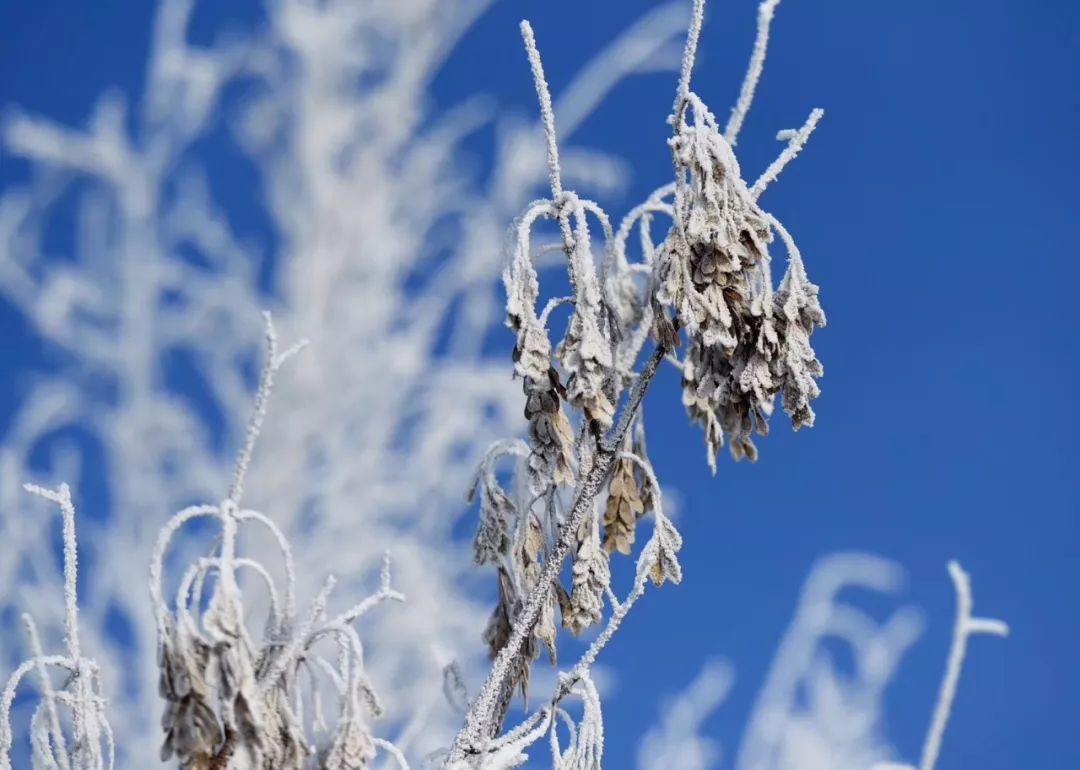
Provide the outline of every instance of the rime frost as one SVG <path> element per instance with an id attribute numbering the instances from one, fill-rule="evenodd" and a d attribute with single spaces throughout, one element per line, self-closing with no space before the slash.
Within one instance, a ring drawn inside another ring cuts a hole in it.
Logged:
<path id="1" fill-rule="evenodd" d="M 108 456 L 107 472 L 123 517 L 179 508 L 161 528 L 150 562 L 152 621 L 137 626 L 156 638 L 156 656 L 131 651 L 138 674 L 155 668 L 162 708 L 160 758 L 190 770 L 365 770 L 383 757 L 408 770 L 404 749 L 421 738 L 448 770 L 503 770 L 521 765 L 546 734 L 553 770 L 598 770 L 604 758 L 604 715 L 593 665 L 646 587 L 681 582 L 683 538 L 664 509 L 662 489 L 646 451 L 643 398 L 664 361 L 680 367 L 685 409 L 703 427 L 710 467 L 726 439 L 734 459 L 755 459 L 778 395 L 795 429 L 813 425 L 822 367 L 810 339 L 826 318 L 792 235 L 758 200 L 805 144 L 824 113 L 815 109 L 801 128 L 777 133 L 785 149 L 751 185 L 733 151 L 762 73 L 776 0 L 760 3 L 756 42 L 738 99 L 724 130 L 690 84 L 704 13 L 704 0 L 695 0 L 670 122 L 674 176 L 614 226 L 600 205 L 564 185 L 553 102 L 531 25 L 520 25 L 540 107 L 539 128 L 510 133 L 486 197 L 468 196 L 448 159 L 479 117 L 467 109 L 430 130 L 419 128 L 421 89 L 476 8 L 462 2 L 274 3 L 264 36 L 201 49 L 186 42 L 190 2 L 167 0 L 161 5 L 145 103 L 130 137 L 124 104 L 105 99 L 84 133 L 18 115 L 3 131 L 9 148 L 40 166 L 93 180 L 81 252 L 69 267 L 40 253 L 52 191 L 48 183 L 0 200 L 0 289 L 46 336 L 110 382 L 95 395 L 56 382 L 35 391 L 0 454 L 0 504 L 11 505 L 8 476 L 28 469 L 36 442 L 64 426 L 82 423 Z M 838 603 L 835 593 L 848 583 L 887 591 L 895 580 L 891 566 L 857 559 L 826 564 L 810 581 L 739 753 L 738 770 L 895 767 L 878 733 L 876 706 L 916 623 L 903 612 L 881 625 Z M 63 655 L 45 655 L 35 620 L 23 617 L 32 656 L 16 669 L 0 697 L 0 769 L 11 768 L 11 708 L 21 679 L 36 673 L 40 702 L 30 718 L 29 744 L 35 767 L 47 770 L 106 770 L 116 763 L 102 674 L 118 665 L 102 668 L 81 651 L 73 503 L 65 486 L 26 489 L 59 505 L 64 523 Z M 184 167 L 186 152 L 204 136 L 228 84 L 249 80 L 263 84 L 234 128 L 244 151 L 261 167 L 283 250 L 269 288 L 211 198 L 203 172 Z M 287 328 L 312 334 L 317 362 L 281 383 L 289 410 L 270 416 L 266 406 L 280 368 L 303 344 L 281 351 L 267 312 L 267 351 L 246 433 L 224 411 L 228 437 L 242 437 L 231 479 L 222 474 L 207 420 L 156 379 L 172 354 L 195 359 L 214 407 L 235 407 L 246 398 L 252 332 L 245 319 L 272 294 Z M 494 570 L 498 595 L 482 637 L 493 663 L 482 688 L 470 700 L 456 659 L 480 609 L 453 591 L 459 572 L 443 554 L 451 526 L 438 512 L 490 438 L 520 428 L 509 415 L 521 411 L 527 439 L 498 439 L 482 457 L 468 497 L 480 499 L 472 561 Z M 958 602 L 956 633 L 920 768 L 933 770 L 970 634 L 1007 632 L 1000 621 L 972 617 L 969 577 L 953 562 Z M 493 234 L 515 209 L 503 279 L 519 396 L 502 385 L 506 369 L 479 353 L 489 317 Z M 385 546 L 405 550 L 403 583 L 423 586 L 421 603 L 399 626 L 368 613 L 386 600 L 402 601 L 383 554 L 376 591 L 335 615 L 335 568 L 357 589 Z M 516 726 L 504 727 L 513 697 L 529 695 L 534 663 L 543 650 L 559 666 L 559 628 L 596 632 L 578 661 L 558 669 L 553 688 Z M 671 40 L 673 15 L 661 8 L 629 34 L 630 49 L 599 56 L 597 67 L 614 78 L 644 63 Z M 645 763 L 703 768 L 712 749 L 678 720 L 646 740 Z M 443 749 L 447 721 L 407 678 L 432 665 L 443 670 L 445 700 L 466 719 L 453 744 Z M 826 634 L 851 644 L 862 678 L 845 683 L 813 655 Z M 385 709 L 374 685 L 383 675 L 400 686 L 397 742 L 375 735 Z M 461 236 L 445 263 L 430 242 L 447 211 L 459 212 Z M 550 254 L 562 254 L 571 292 L 540 304 Z M 129 554 L 148 544 L 144 522 L 123 518 L 108 533 Z M 108 598 L 134 619 L 131 577 L 117 564 Z M 118 711 L 128 734 L 145 734 L 145 691 Z M 621 599 L 612 584 L 612 558 L 635 557 L 632 583 Z M 690 695 L 698 710 L 714 708 L 726 689 L 712 677 Z M 255 494 L 283 510 L 281 522 L 245 504 L 248 480 Z M 254 449 L 264 425 L 280 444 L 269 461 L 256 461 Z M 770 249 L 777 234 L 787 254 L 785 273 L 774 287 Z M 35 529 L 15 526 L 11 542 L 43 556 Z M 391 42 L 389 61 L 368 61 L 362 41 Z M 167 561 L 185 565 L 174 596 L 166 596 Z M 375 627 L 372 668 L 355 622 Z M 603 177 L 611 162 L 596 155 L 578 167 Z M 147 745 L 135 744 L 124 762 L 149 766 Z M 551 196 L 525 203 L 545 171 Z M 543 135 L 547 165 L 523 147 Z M 290 538 L 314 556 L 298 568 Z M 641 263 L 628 260 L 628 239 L 640 240 Z M 813 709 L 796 702 L 798 688 L 813 691 Z M 584 109 L 570 100 L 570 130 Z M 104 622 L 95 617 L 92 636 L 103 642 Z M 450 324 L 449 355 L 439 329 Z M 57 688 L 49 669 L 69 675 Z"/>
<path id="2" fill-rule="evenodd" d="M 107 527 L 95 516 L 80 525 L 80 547 L 108 568 L 84 576 L 94 601 L 82 613 L 83 638 L 94 645 L 106 691 L 126 693 L 111 704 L 124 766 L 149 767 L 158 761 L 155 626 L 142 585 L 143 562 L 166 515 L 197 500 L 215 500 L 230 483 L 225 457 L 241 443 L 258 353 L 260 309 L 270 306 L 283 336 L 311 338 L 306 364 L 278 386 L 284 408 L 269 416 L 265 432 L 279 448 L 254 458 L 248 476 L 250 504 L 268 511 L 296 548 L 298 593 L 314 597 L 323 573 L 336 573 L 341 591 L 362 591 L 386 548 L 396 553 L 396 581 L 414 597 L 409 605 L 368 618 L 371 638 L 399 640 L 368 651 L 412 756 L 424 756 L 452 736 L 459 714 L 439 704 L 439 672 L 455 659 L 470 680 L 484 673 L 475 633 L 488 609 L 462 588 L 472 567 L 451 535 L 463 488 L 490 441 L 520 431 L 520 389 L 509 386 L 505 365 L 482 351 L 481 342 L 498 318 L 493 284 L 502 266 L 498 248 L 504 228 L 547 178 L 537 125 L 498 116 L 479 98 L 432 114 L 427 87 L 486 3 L 467 0 L 278 1 L 262 3 L 259 20 L 246 31 L 194 40 L 195 2 L 158 0 L 143 90 L 129 103 L 109 90 L 83 125 L 65 125 L 6 106 L 0 142 L 31 169 L 27 184 L 6 188 L 0 201 L 0 293 L 63 365 L 36 376 L 0 447 L 0 528 L 13 558 L 0 558 L 0 606 L 16 618 L 28 565 L 50 562 L 48 522 L 25 514 L 21 480 L 44 473 L 88 489 L 93 474 L 108 494 Z M 583 62 L 582 74 L 555 97 L 567 139 L 617 82 L 664 52 L 685 25 L 681 8 L 660 7 Z M 600 151 L 566 145 L 575 180 L 600 193 L 621 185 L 623 164 Z M 479 181 L 468 174 L 462 143 L 474 130 L 495 123 L 492 173 Z M 63 632 L 63 612 L 44 601 L 34 615 L 48 644 Z M 195 530 L 184 529 L 173 544 L 178 562 L 206 554 Z M 251 170 L 240 199 L 218 197 L 222 174 Z M 72 211 L 71 246 L 57 253 L 49 234 Z M 129 650 L 108 630 L 110 613 L 130 627 L 136 646 Z M 20 655 L 20 634 L 3 634 L 0 651 L 6 660 Z M 272 543 L 254 536 L 251 554 L 273 564 Z M 42 569 L 40 590 L 61 590 L 61 580 Z"/>

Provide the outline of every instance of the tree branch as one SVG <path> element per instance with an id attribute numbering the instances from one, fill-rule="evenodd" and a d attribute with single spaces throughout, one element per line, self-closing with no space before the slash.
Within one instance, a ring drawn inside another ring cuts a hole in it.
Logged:
<path id="1" fill-rule="evenodd" d="M 493 737 L 499 726 L 498 701 L 502 693 L 547 600 L 559 577 L 563 562 L 573 546 L 576 532 L 592 509 L 593 502 L 610 474 L 617 453 L 612 448 L 620 445 L 660 364 L 667 352 L 666 346 L 658 344 L 636 380 L 617 424 L 606 441 L 601 444 L 594 463 L 580 483 L 570 515 L 561 528 L 558 542 L 546 561 L 536 586 L 527 598 L 524 608 L 515 621 L 509 640 L 498 653 L 489 676 L 471 706 L 464 726 L 455 739 L 443 768 L 451 768 L 468 754 L 479 753 L 484 742 Z"/>

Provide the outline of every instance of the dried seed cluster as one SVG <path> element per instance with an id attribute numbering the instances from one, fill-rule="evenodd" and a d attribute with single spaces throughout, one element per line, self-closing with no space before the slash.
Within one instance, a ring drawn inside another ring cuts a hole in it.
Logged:
<path id="1" fill-rule="evenodd" d="M 661 249 L 659 300 L 671 307 L 690 338 L 683 364 L 683 401 L 692 419 L 704 426 L 711 467 L 727 433 L 733 458 L 758 458 L 752 434 L 766 435 L 775 397 L 780 393 L 795 428 L 813 424 L 813 412 L 808 403 L 820 393 L 815 380 L 823 372 L 809 341 L 812 331 L 826 322 L 817 299 L 818 288 L 807 280 L 800 256 L 779 222 L 760 208 L 752 190 L 743 179 L 731 147 L 704 104 L 690 93 L 671 141 L 678 176 L 673 224 Z M 774 229 L 783 233 L 789 252 L 788 267 L 778 291 L 773 291 L 768 250 Z"/>
<path id="2" fill-rule="evenodd" d="M 631 460 L 624 457 L 615 460 L 603 519 L 604 531 L 603 549 L 609 554 L 615 551 L 630 556 L 635 540 L 637 523 L 648 511 L 652 510 L 652 489 L 647 477 Z M 644 452 L 640 451 L 637 456 L 645 458 Z"/>
<path id="3" fill-rule="evenodd" d="M 378 592 L 336 616 L 327 615 L 327 604 L 335 582 L 329 577 L 304 617 L 295 611 L 293 559 L 286 538 L 266 515 L 239 506 L 244 478 L 277 370 L 298 348 L 278 354 L 274 330 L 267 315 L 268 354 L 246 443 L 238 458 L 230 495 L 219 505 L 194 506 L 177 513 L 161 531 L 151 564 L 150 592 L 157 612 L 159 691 L 164 701 L 162 761 L 175 758 L 184 770 L 243 767 L 254 770 L 359 770 L 370 767 L 380 740 L 372 737 L 368 722 L 383 710 L 365 672 L 362 644 L 352 623 L 383 601 L 405 599 L 390 586 L 389 559 L 385 558 Z M 214 555 L 196 560 L 184 573 L 174 606 L 165 601 L 161 581 L 167 547 L 180 528 L 203 516 L 217 522 L 221 534 Z M 286 582 L 284 594 L 265 565 L 237 554 L 238 533 L 243 526 L 267 528 L 281 549 Z M 245 624 L 245 593 L 239 573 L 246 572 L 261 580 L 270 600 L 261 641 L 254 638 Z M 324 720 L 323 699 L 328 695 L 336 701 L 336 719 L 329 728 Z M 305 718 L 305 703 L 313 709 Z"/>
<path id="4" fill-rule="evenodd" d="M 605 588 L 609 587 L 611 576 L 607 553 L 601 548 L 595 527 L 590 527 L 584 537 L 580 539 L 572 564 L 572 585 L 570 593 L 558 585 L 558 592 L 563 624 L 575 635 L 601 621 L 603 613 Z"/>
<path id="5" fill-rule="evenodd" d="M 165 702 L 163 725 L 162 761 L 175 757 L 182 768 L 243 767 L 267 770 L 351 770 L 368 767 L 375 750 L 367 720 L 380 715 L 382 709 L 364 671 L 362 648 L 352 623 L 381 601 L 404 599 L 390 587 L 387 561 L 377 594 L 335 617 L 327 617 L 326 606 L 334 581 L 328 580 L 305 618 L 292 612 L 291 587 L 285 609 L 277 605 L 278 591 L 266 569 L 231 553 L 238 523 L 270 523 L 258 513 L 241 511 L 229 500 L 219 506 L 182 510 L 165 530 L 156 552 L 152 574 L 159 579 L 161 563 L 169 539 L 179 526 L 198 515 L 212 516 L 222 523 L 222 556 L 201 559 L 189 569 L 180 588 L 180 604 L 170 612 L 163 602 L 158 581 L 152 582 L 152 593 L 159 608 L 159 691 Z M 244 595 L 234 573 L 241 567 L 253 568 L 266 580 L 272 599 L 262 642 L 254 642 L 243 621 Z M 337 700 L 337 720 L 332 730 L 323 722 L 322 701 L 328 692 Z M 210 572 L 215 580 L 205 607 L 201 595 Z M 314 718 L 305 721 L 304 702 L 314 704 Z M 326 657 L 328 651 L 336 651 L 335 664 Z"/>

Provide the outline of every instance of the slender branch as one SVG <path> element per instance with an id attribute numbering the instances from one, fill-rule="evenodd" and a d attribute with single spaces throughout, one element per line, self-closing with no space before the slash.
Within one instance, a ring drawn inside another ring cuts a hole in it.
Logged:
<path id="1" fill-rule="evenodd" d="M 655 375 L 660 364 L 668 352 L 666 344 L 658 344 L 650 358 L 646 363 L 634 384 L 631 390 L 627 403 L 623 410 L 619 420 L 608 438 L 602 446 L 604 452 L 611 454 L 616 452 L 627 432 L 640 406 L 646 391 Z"/>
<path id="2" fill-rule="evenodd" d="M 780 173 L 801 151 L 823 115 L 824 111 L 819 108 L 815 108 L 801 128 L 796 131 L 779 132 L 778 138 L 787 138 L 788 142 L 787 146 L 754 183 L 750 190 L 751 199 L 757 200 L 768 185 L 776 179 Z"/>
<path id="3" fill-rule="evenodd" d="M 235 463 L 233 478 L 227 498 L 238 505 L 243 493 L 244 482 L 261 429 L 266 416 L 269 399 L 277 372 L 285 362 L 309 344 L 304 339 L 279 354 L 278 349 L 278 340 L 271 315 L 268 311 L 264 311 L 265 335 L 267 350 L 266 359 L 261 373 L 253 411 L 249 421 L 243 445 Z"/>
<path id="4" fill-rule="evenodd" d="M 526 19 L 520 23 L 520 29 L 526 49 L 540 107 L 542 124 L 545 137 L 550 186 L 553 198 L 557 203 L 563 191 L 551 95 L 544 72 L 542 62 L 531 25 Z"/>
<path id="5" fill-rule="evenodd" d="M 493 737 L 495 707 L 500 693 L 506 685 L 514 664 L 521 656 L 525 642 L 532 632 L 544 605 L 559 578 L 563 562 L 573 546 L 576 532 L 591 511 L 594 500 L 610 474 L 616 455 L 610 447 L 619 447 L 667 350 L 661 343 L 656 348 L 639 375 L 614 429 L 599 451 L 593 465 L 579 485 L 573 506 L 560 531 L 559 540 L 547 559 L 536 585 L 527 598 L 523 610 L 515 621 L 508 641 L 499 652 L 488 677 L 469 710 L 464 727 L 456 737 L 444 767 L 449 768 L 462 761 L 467 753 L 476 753 L 483 742 Z"/>
<path id="6" fill-rule="evenodd" d="M 690 82 L 698 45 L 701 29 L 703 24 L 705 0 L 694 0 L 691 20 L 684 49 L 673 111 L 673 117 L 678 116 L 690 93 Z"/>
<path id="7" fill-rule="evenodd" d="M 957 598 L 957 609 L 952 641 L 947 661 L 946 672 L 940 688 L 938 699 L 924 745 L 919 770 L 933 770 L 939 754 L 945 729 L 956 693 L 969 637 L 977 633 L 1006 636 L 1009 630 L 1007 624 L 997 619 L 972 617 L 973 600 L 970 577 L 955 560 L 948 563 L 949 574 L 954 584 Z"/>
<path id="8" fill-rule="evenodd" d="M 62 512 L 65 615 L 65 640 L 71 660 L 79 661 L 81 654 L 78 623 L 77 580 L 78 561 L 77 556 L 77 541 L 75 527 L 75 512 L 68 485 L 64 483 L 54 490 L 32 484 L 23 484 L 24 490 L 57 504 Z"/>
<path id="9" fill-rule="evenodd" d="M 918 769 L 912 764 L 887 762 L 875 764 L 870 770 L 934 770 L 939 754 L 945 730 L 957 690 L 969 638 L 972 634 L 986 634 L 1004 637 L 1009 633 L 1008 625 L 1002 620 L 972 616 L 973 600 L 970 577 L 956 561 L 949 561 L 948 570 L 956 591 L 957 607 L 952 639 L 948 655 L 945 675 L 942 680 L 938 697 L 925 740 Z"/>
<path id="10" fill-rule="evenodd" d="M 736 143 L 740 130 L 752 103 L 755 92 L 762 73 L 768 47 L 770 27 L 776 7 L 781 0 L 762 0 L 758 10 L 757 33 L 748 69 L 743 82 L 737 102 L 724 131 L 724 137 L 733 148 Z"/>
<path id="11" fill-rule="evenodd" d="M 520 29 L 528 57 L 541 112 L 541 118 L 545 139 L 549 178 L 553 204 L 557 207 L 557 217 L 563 242 L 564 251 L 571 264 L 571 283 L 577 295 L 577 281 L 574 266 L 574 254 L 575 244 L 566 208 L 567 201 L 577 196 L 566 196 L 563 189 L 554 114 L 550 92 L 532 27 L 526 19 L 520 23 Z"/>
<path id="12" fill-rule="evenodd" d="M 48 720 L 50 740 L 55 751 L 53 755 L 58 762 L 59 770 L 70 770 L 69 754 L 56 705 L 56 693 L 49 675 L 42 661 L 45 657 L 36 624 L 29 613 L 23 613 L 22 619 L 33 657 L 37 662 L 37 671 L 42 699 L 44 703 Z"/>

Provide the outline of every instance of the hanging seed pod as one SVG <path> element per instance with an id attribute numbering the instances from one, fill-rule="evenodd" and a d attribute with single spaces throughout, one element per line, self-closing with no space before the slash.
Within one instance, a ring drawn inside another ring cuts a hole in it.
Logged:
<path id="1" fill-rule="evenodd" d="M 678 561 L 677 554 L 682 545 L 682 538 L 668 518 L 661 516 L 657 516 L 656 529 L 647 547 L 646 558 L 642 562 L 648 571 L 648 576 L 656 586 L 661 586 L 667 579 L 676 584 L 680 583 L 682 578 L 681 566 Z"/>
<path id="2" fill-rule="evenodd" d="M 209 660 L 209 647 L 202 642 L 189 636 L 182 640 L 174 627 L 168 637 L 159 644 L 158 654 L 159 676 L 159 694 L 166 702 L 161 724 L 165 735 L 161 750 L 161 761 L 166 761 L 174 756 L 185 766 L 208 762 L 223 739 L 223 733 L 215 712 L 210 703 L 210 691 L 204 677 Z"/>
<path id="3" fill-rule="evenodd" d="M 825 325 L 826 318 L 818 302 L 818 287 L 807 280 L 800 260 L 793 259 L 775 296 L 775 312 L 781 323 L 779 335 L 783 342 L 778 362 L 775 369 L 783 389 L 783 409 L 791 417 L 793 429 L 813 425 L 815 416 L 809 402 L 821 393 L 815 379 L 823 375 L 823 368 L 811 345 L 810 338 L 814 330 Z"/>
<path id="4" fill-rule="evenodd" d="M 476 565 L 498 564 L 502 557 L 509 552 L 510 546 L 509 526 L 512 521 L 516 520 L 518 514 L 515 506 L 504 490 L 497 485 L 482 483 L 480 512 L 479 513 L 480 522 L 474 540 L 474 558 Z"/>
<path id="5" fill-rule="evenodd" d="M 603 429 L 611 426 L 614 414 L 614 407 L 604 391 L 608 379 L 611 375 L 612 362 L 611 345 L 600 332 L 594 319 L 579 312 L 573 316 L 566 336 L 556 352 L 569 375 L 566 388 L 567 400 L 574 406 L 584 410 L 586 418 L 597 422 Z"/>
<path id="6" fill-rule="evenodd" d="M 569 594 L 560 588 L 561 609 L 563 626 L 576 634 L 600 621 L 603 613 L 604 599 L 604 588 L 610 583 L 610 570 L 607 553 L 601 548 L 595 528 L 591 527 L 587 536 L 580 541 L 571 569 L 572 577 L 572 587 Z"/>
<path id="7" fill-rule="evenodd" d="M 635 474 L 635 467 L 632 461 L 621 457 L 615 461 L 611 480 L 609 484 L 609 493 L 603 518 L 604 531 L 603 550 L 609 554 L 615 550 L 627 555 L 631 553 L 637 521 L 643 516 L 646 510 L 641 488 Z"/>

